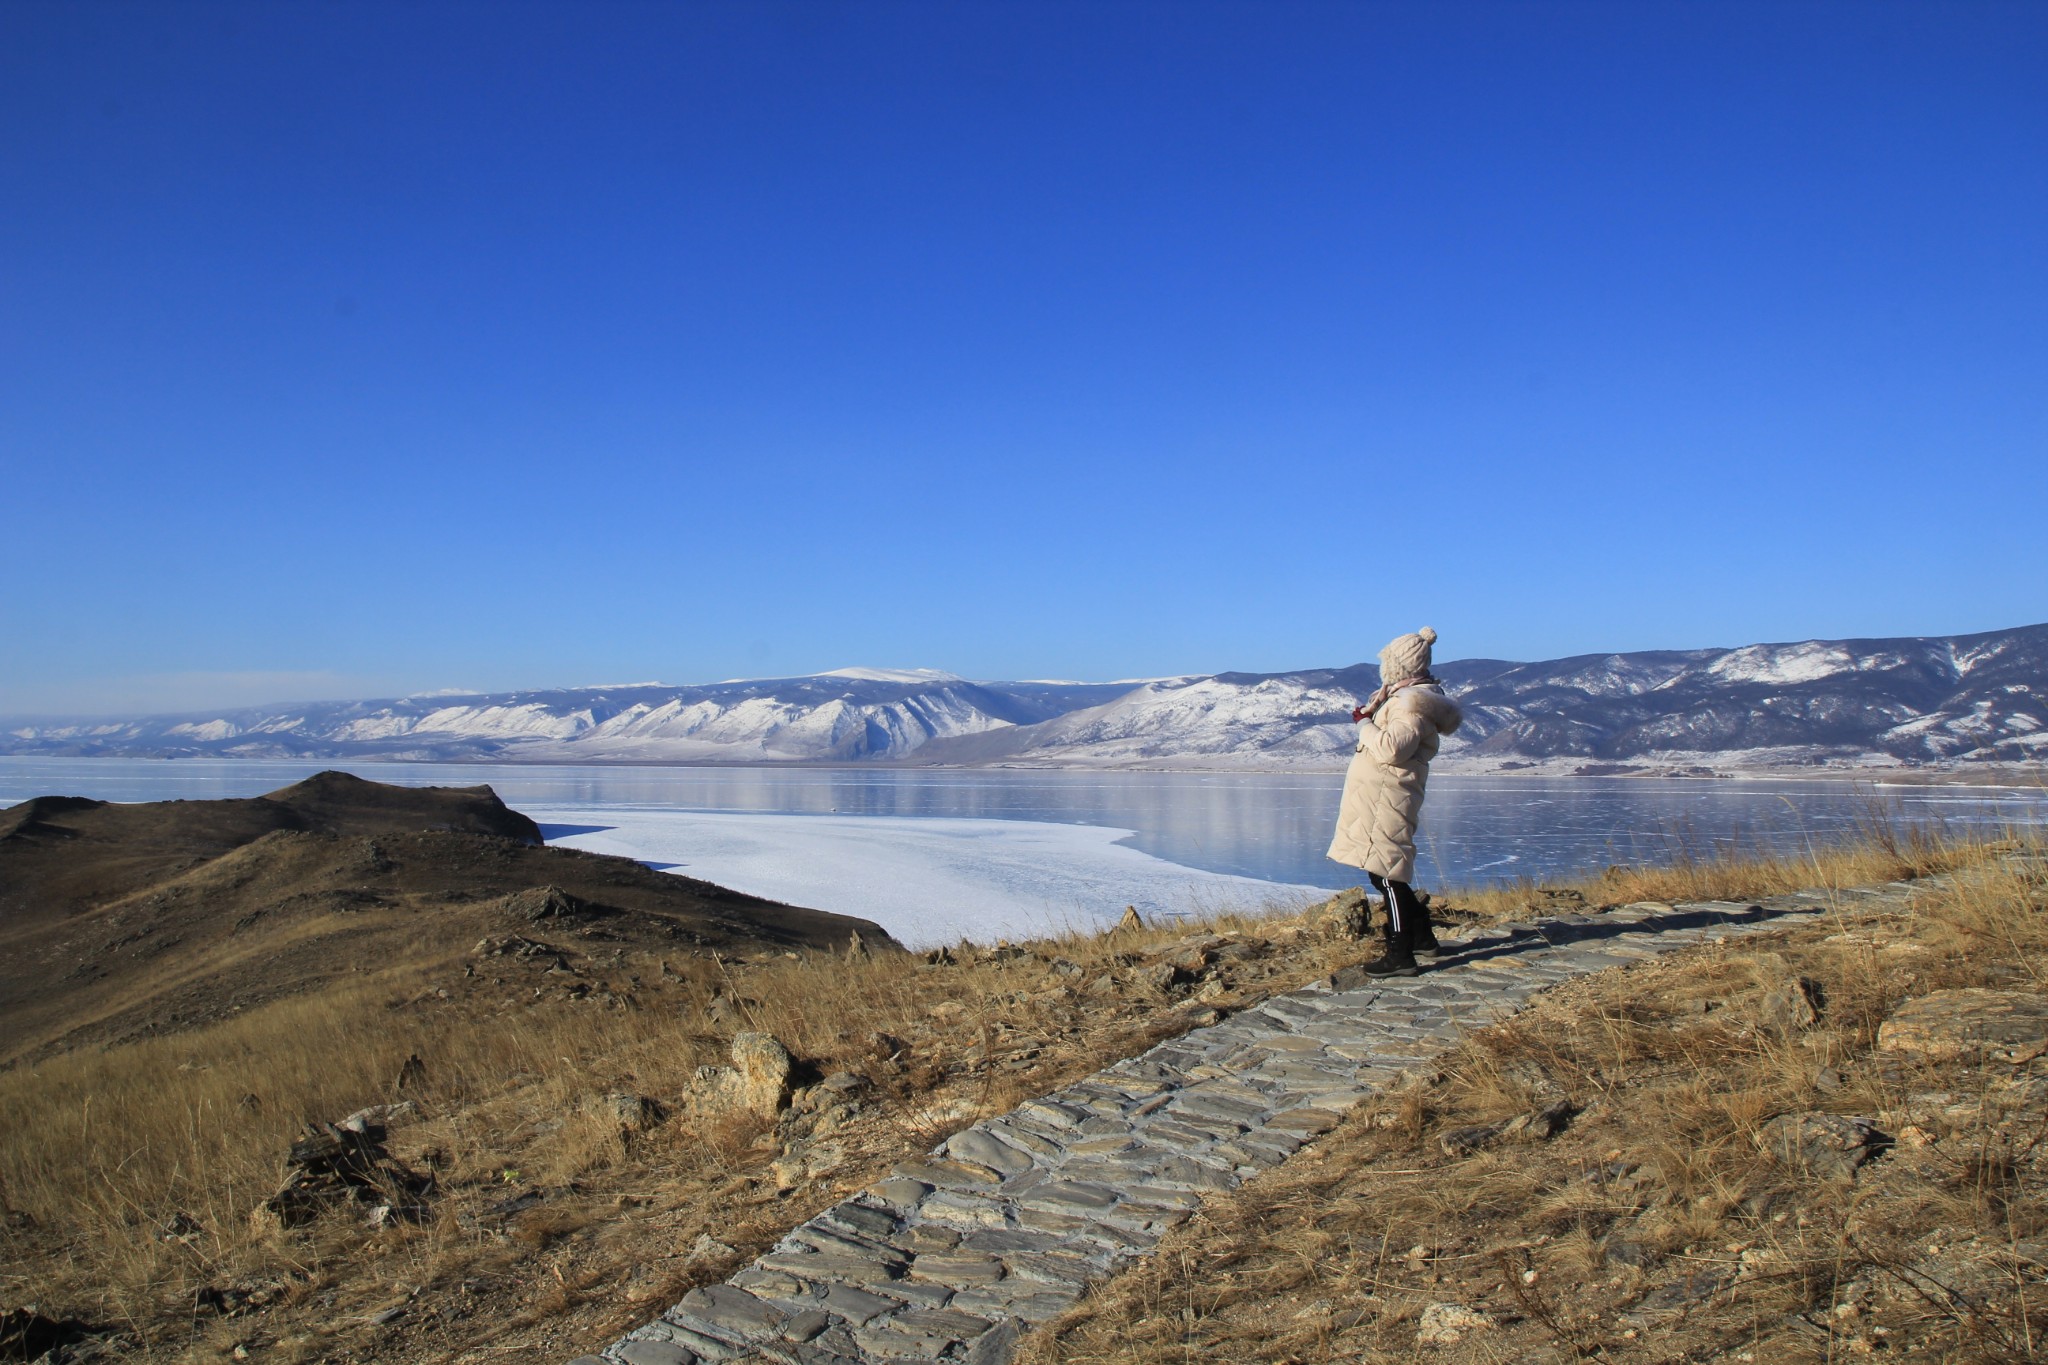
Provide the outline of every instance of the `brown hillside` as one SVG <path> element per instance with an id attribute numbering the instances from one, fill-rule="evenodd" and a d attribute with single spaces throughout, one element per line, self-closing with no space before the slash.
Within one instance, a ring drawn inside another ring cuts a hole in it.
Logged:
<path id="1" fill-rule="evenodd" d="M 119 804 L 74 797 L 44 796 L 0 811 L 0 924 L 12 925 L 18 918 L 66 914 L 118 897 L 279 830 L 359 836 L 438 830 L 497 836 L 537 845 L 543 841 L 536 824 L 505 806 L 490 788 L 423 788 L 390 786 L 330 770 L 259 798 Z"/>
<path id="2" fill-rule="evenodd" d="M 125 805 L 43 796 L 0 814 L 0 1064 L 84 1042 L 108 1042 L 173 1031 L 399 961 L 422 965 L 454 960 L 485 937 L 518 936 L 570 957 L 602 949 L 739 952 L 844 945 L 855 930 L 878 947 L 891 942 L 872 922 L 770 902 L 617 858 L 542 846 L 538 829 L 488 789 L 399 788 L 328 772 L 262 798 Z"/>

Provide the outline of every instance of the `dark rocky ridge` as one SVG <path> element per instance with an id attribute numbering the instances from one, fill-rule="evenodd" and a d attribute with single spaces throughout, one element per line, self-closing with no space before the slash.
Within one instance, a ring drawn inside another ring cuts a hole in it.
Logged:
<path id="1" fill-rule="evenodd" d="M 504 806 L 489 788 L 407 788 L 328 772 L 265 797 L 119 805 L 69 797 L 39 797 L 0 814 L 0 1062 L 72 1045 L 173 1031 L 395 962 L 458 957 L 483 937 L 514 932 L 545 934 L 564 955 L 638 946 L 679 953 L 842 948 L 856 930 L 873 947 L 896 946 L 880 927 L 867 920 L 785 905 L 607 856 L 544 846 L 532 821 Z"/>

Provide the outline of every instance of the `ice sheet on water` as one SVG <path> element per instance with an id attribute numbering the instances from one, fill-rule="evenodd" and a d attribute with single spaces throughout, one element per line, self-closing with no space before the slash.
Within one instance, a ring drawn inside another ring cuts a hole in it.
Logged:
<path id="1" fill-rule="evenodd" d="M 528 805 L 524 811 L 543 825 L 605 825 L 549 842 L 659 864 L 686 875 L 770 899 L 872 919 L 908 946 L 1035 937 L 1068 929 L 1089 930 L 1114 922 L 1129 904 L 1148 916 L 1299 906 L 1329 894 L 1316 888 L 1203 871 L 1156 858 L 1119 842 L 1131 832 L 1097 826 L 1011 820 L 716 813 L 653 808 Z"/>

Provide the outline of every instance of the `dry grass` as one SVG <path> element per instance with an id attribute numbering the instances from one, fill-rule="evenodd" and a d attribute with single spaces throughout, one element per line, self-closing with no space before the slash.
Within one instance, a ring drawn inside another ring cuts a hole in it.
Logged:
<path id="1" fill-rule="evenodd" d="M 546 970 L 554 958 L 489 958 L 380 973 L 175 1036 L 58 1057 L 0 1074 L 1 1302 L 31 1302 L 122 1333 L 128 1359 L 199 1359 L 246 1336 L 250 1320 L 192 1312 L 208 1289 L 255 1293 L 267 1317 L 375 1315 L 391 1299 L 486 1297 L 507 1281 L 521 1281 L 513 1310 L 494 1309 L 516 1329 L 564 1317 L 606 1295 L 593 1335 L 635 1317 L 634 1305 L 716 1278 L 834 1197 L 972 1122 L 1210 1017 L 1194 989 L 1227 1006 L 1330 970 L 1335 949 L 1254 917 L 1222 914 L 1209 920 L 952 953 L 936 964 L 919 955 L 768 954 L 749 960 L 618 955 L 567 975 Z M 817 1075 L 850 1070 L 870 1081 L 861 1113 L 830 1140 L 837 1167 L 789 1189 L 769 1169 L 793 1145 L 761 1119 L 681 1113 L 650 1132 L 624 1133 L 605 1097 L 627 1092 L 677 1107 L 699 1065 L 722 1063 L 733 1032 L 773 1032 Z M 404 1097 L 421 1118 L 393 1135 L 392 1151 L 414 1169 L 435 1171 L 441 1192 L 427 1224 L 371 1231 L 347 1213 L 289 1232 L 257 1214 L 284 1174 L 282 1155 L 307 1124 Z M 1204 935 L 1225 935 L 1255 950 L 1166 995 L 1139 986 L 1133 969 Z M 504 1324 L 391 1343 L 350 1342 L 345 1358 L 430 1359 L 447 1343 L 503 1336 Z M 320 1333 L 264 1334 L 272 1359 L 317 1359 L 336 1346 Z M 494 1219 L 490 1206 L 528 1190 L 546 1196 L 536 1209 Z M 729 1249 L 686 1255 L 702 1234 Z M 649 1274 L 650 1240 L 672 1253 Z M 397 1081 L 412 1056 L 421 1074 Z"/>
<path id="2" fill-rule="evenodd" d="M 32 1303 L 116 1334 L 123 1360 L 213 1360 L 237 1347 L 274 1361 L 559 1361 L 642 1319 L 693 1285 L 722 1278 L 802 1219 L 967 1124 L 1268 993 L 1295 987 L 1360 954 L 1361 945 L 1327 939 L 1300 918 L 1216 915 L 1205 921 L 959 952 L 947 963 L 910 955 L 707 957 L 601 954 L 549 972 L 553 958 L 462 957 L 424 939 L 409 963 L 178 1035 L 60 1057 L 0 1074 L 0 1304 Z M 393 1133 L 393 1154 L 440 1182 L 426 1221 L 371 1230 L 348 1210 L 296 1230 L 253 1215 L 283 1175 L 283 1153 L 305 1124 L 402 1097 L 418 1105 L 419 1119 Z M 1377 1191 L 1358 1199 L 1377 1224 L 1338 1231 L 1316 1218 L 1289 1234 L 1288 1263 L 1311 1284 L 1339 1262 L 1381 1282 L 1410 1221 L 1519 1214 L 1566 1228 L 1547 1242 L 1597 1260 L 1600 1220 L 1510 1162 L 1438 1191 L 1413 1209 Z M 1785 886 L 1888 880 L 1982 858 L 1982 848 L 1932 845 L 1849 850 L 1801 865 L 1700 866 L 1557 888 L 1450 898 L 1466 909 L 1511 917 L 1554 904 L 1761 894 Z M 868 1080 L 860 1109 L 824 1133 L 744 1116 L 695 1115 L 680 1103 L 698 1066 L 723 1061 L 733 1031 L 771 1031 L 818 1074 L 849 1070 Z M 1739 1115 L 1710 1078 L 1664 1116 L 1685 1142 L 1664 1163 L 1687 1201 L 1728 1184 L 1716 1153 L 1740 1151 L 1741 1125 L 1796 1091 L 1805 1055 L 1745 1034 L 1736 1055 L 1780 1079 L 1748 1085 Z M 1573 1072 L 1539 1082 L 1550 1035 L 1512 1034 L 1522 1041 L 1469 1053 L 1466 1080 L 1406 1096 L 1395 1127 L 1365 1130 L 1368 1141 L 1410 1143 L 1450 1121 L 1508 1112 L 1550 1084 L 1588 1094 Z M 1688 1067 L 1708 1079 L 1734 1034 L 1673 1028 L 1619 1006 L 1588 1014 L 1568 1056 L 1621 1089 Z M 1880 951 L 1881 973 L 1838 983 L 1829 1021 L 1854 1020 L 1840 1047 L 1863 1046 L 1904 983 Z M 1935 958 L 2034 943 L 2032 920 L 1928 923 Z M 677 1112 L 651 1131 L 624 1133 L 605 1097 L 617 1092 L 656 1097 Z M 1163 993 L 1142 984 L 1161 963 L 1182 965 L 1182 983 Z M 1211 1248 L 1190 1244 L 1174 1254 L 1211 1276 Z M 1233 1260 L 1193 1297 L 1231 1293 Z M 813 1169 L 793 1179 L 775 1164 L 808 1154 Z M 531 1208 L 501 1212 L 508 1198 L 540 1195 Z M 401 1087 L 396 1079 L 410 1056 L 424 1069 Z"/>
<path id="3" fill-rule="evenodd" d="M 1909 917 L 1844 907 L 1829 921 L 1577 982 L 1510 1023 L 1477 1033 L 1421 1085 L 1376 1102 L 1295 1160 L 1217 1204 L 1064 1321 L 1026 1343 L 1029 1364 L 1214 1360 L 1280 1362 L 1572 1360 L 2029 1360 L 2048 1344 L 2048 1062 L 1991 1059 L 1941 1063 L 1874 1049 L 1878 1025 L 1909 997 L 1970 985 L 2038 992 L 2048 949 L 2048 890 L 2039 874 L 2007 866 L 1969 871 L 1956 891 L 1929 897 Z M 1872 1117 L 1898 1144 L 1848 1179 L 1781 1161 L 1766 1124 L 1804 1111 Z M 1556 1139 L 1448 1155 L 1444 1135 L 1564 1099 L 1577 1114 Z M 1418 1344 L 1425 1309 L 1455 1304 L 1479 1315 L 1454 1343 Z M 1803 980 L 1823 1005 L 1810 1027 L 1787 1018 L 1782 991 Z"/>
<path id="4" fill-rule="evenodd" d="M 1902 825 L 1874 805 L 1872 815 L 1859 823 L 1850 842 L 1815 845 L 1800 853 L 1743 853 L 1738 850 L 1706 848 L 1685 840 L 1674 840 L 1665 857 L 1652 865 L 1611 867 L 1598 877 L 1579 881 L 1525 882 L 1454 891 L 1446 899 L 1453 912 L 1494 920 L 1641 902 L 1695 902 L 1763 897 L 1814 888 L 1839 889 L 1920 878 L 1980 861 L 1988 852 L 2021 846 L 2022 840 L 2012 834 L 1988 839 L 1951 836 L 1938 828 Z"/>

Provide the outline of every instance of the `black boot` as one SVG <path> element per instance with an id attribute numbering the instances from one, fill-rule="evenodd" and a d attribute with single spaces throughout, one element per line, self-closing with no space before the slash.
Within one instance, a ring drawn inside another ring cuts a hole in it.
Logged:
<path id="1" fill-rule="evenodd" d="M 1397 930 L 1390 921 L 1385 933 L 1385 948 L 1381 957 L 1363 964 L 1362 970 L 1369 977 L 1416 977 L 1420 972 L 1409 943 L 1410 925 Z"/>
<path id="2" fill-rule="evenodd" d="M 1431 923 L 1426 893 L 1413 893 L 1408 901 L 1412 907 L 1409 940 L 1412 953 L 1417 958 L 1433 961 L 1439 957 L 1440 948 Z"/>

